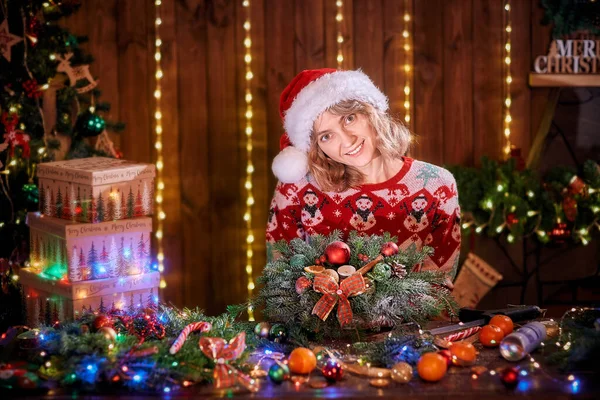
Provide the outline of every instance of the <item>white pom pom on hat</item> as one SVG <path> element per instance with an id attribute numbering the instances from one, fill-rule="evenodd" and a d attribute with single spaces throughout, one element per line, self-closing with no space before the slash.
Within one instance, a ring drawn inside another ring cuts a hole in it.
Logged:
<path id="1" fill-rule="evenodd" d="M 310 147 L 310 136 L 314 122 L 322 112 L 344 100 L 358 100 L 369 104 L 382 111 L 388 111 L 388 99 L 373 83 L 368 76 L 361 71 L 342 71 L 334 69 L 304 70 L 297 75 L 283 91 L 280 100 L 280 113 L 286 133 L 280 138 L 280 152 L 275 158 L 272 165 L 273 174 L 283 183 L 296 183 L 305 177 L 308 171 L 308 160 L 307 153 Z"/>

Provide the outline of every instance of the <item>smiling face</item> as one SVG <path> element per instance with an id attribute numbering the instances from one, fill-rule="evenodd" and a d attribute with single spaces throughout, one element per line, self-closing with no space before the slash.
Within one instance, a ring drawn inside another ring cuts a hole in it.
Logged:
<path id="1" fill-rule="evenodd" d="M 372 202 L 368 197 L 360 197 L 356 202 L 356 206 L 361 210 L 370 210 L 372 206 L 373 203 Z"/>
<path id="2" fill-rule="evenodd" d="M 427 200 L 423 197 L 418 197 L 414 199 L 412 203 L 413 209 L 416 211 L 420 211 L 424 209 L 427 205 Z"/>
<path id="3" fill-rule="evenodd" d="M 304 196 L 303 198 L 307 205 L 312 206 L 313 206 L 318 203 L 318 198 L 314 192 L 312 191 L 307 191 Z"/>
<path id="4" fill-rule="evenodd" d="M 359 168 L 367 166 L 372 160 L 380 154 L 376 147 L 376 132 L 366 115 L 359 113 L 353 113 L 345 115 L 336 115 L 329 111 L 325 111 L 315 122 L 314 127 L 314 132 L 318 146 L 328 157 L 337 162 L 350 166 Z"/>

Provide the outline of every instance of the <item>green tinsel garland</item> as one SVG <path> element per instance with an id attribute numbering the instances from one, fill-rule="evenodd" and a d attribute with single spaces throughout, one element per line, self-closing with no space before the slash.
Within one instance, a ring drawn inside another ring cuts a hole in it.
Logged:
<path id="1" fill-rule="evenodd" d="M 514 159 L 502 164 L 484 157 L 480 168 L 457 166 L 446 167 L 453 173 L 457 183 L 462 214 L 462 226 L 465 233 L 485 234 L 491 238 L 506 235 L 509 242 L 532 236 L 542 243 L 551 243 L 562 242 L 568 239 L 585 244 L 589 244 L 593 232 L 600 228 L 600 168 L 596 162 L 589 160 L 584 164 L 580 172 L 571 167 L 558 166 L 549 171 L 542 182 L 534 171 L 526 169 L 522 171 L 516 170 Z"/>
<path id="2" fill-rule="evenodd" d="M 310 312 L 322 295 L 310 287 L 299 295 L 295 289 L 295 283 L 301 276 L 312 280 L 314 275 L 305 271 L 305 267 L 312 265 L 312 261 L 323 254 L 327 245 L 341 239 L 341 231 L 334 231 L 330 236 L 312 235 L 307 243 L 301 239 L 295 239 L 288 243 L 284 241 L 277 242 L 272 247 L 281 256 L 275 260 L 270 259 L 258 280 L 263 286 L 251 303 L 254 308 L 264 306 L 264 314 L 267 320 L 285 324 L 295 337 L 301 336 L 301 331 L 309 333 L 308 337 L 317 341 L 327 338 L 337 338 L 358 333 L 356 329 L 341 329 L 334 311 L 324 322 Z M 443 287 L 445 278 L 444 274 L 430 271 L 412 272 L 413 266 L 422 263 L 426 257 L 432 253 L 432 249 L 426 246 L 420 251 L 414 246 L 391 257 L 385 257 L 383 264 L 402 264 L 406 266 L 406 273 L 405 277 L 391 276 L 381 269 L 376 268 L 365 275 L 375 283 L 374 291 L 348 298 L 354 315 L 353 328 L 378 329 L 382 326 L 394 326 L 408 321 L 422 322 L 439 315 L 444 311 L 453 314 L 457 307 L 449 291 Z M 389 233 L 379 236 L 360 236 L 353 231 L 346 242 L 351 250 L 351 258 L 349 264 L 358 269 L 367 263 L 358 259 L 359 254 L 366 255 L 369 260 L 376 258 L 380 253 L 383 244 L 395 240 Z"/>

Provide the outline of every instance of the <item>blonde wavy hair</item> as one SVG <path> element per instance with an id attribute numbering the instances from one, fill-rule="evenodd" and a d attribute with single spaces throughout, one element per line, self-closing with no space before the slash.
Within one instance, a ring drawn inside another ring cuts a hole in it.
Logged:
<path id="1" fill-rule="evenodd" d="M 412 135 L 406 126 L 388 114 L 375 108 L 370 104 L 354 100 L 347 100 L 339 103 L 326 110 L 337 116 L 344 116 L 356 113 L 364 115 L 368 118 L 371 125 L 375 129 L 377 140 L 376 147 L 385 159 L 392 159 L 399 158 L 407 152 L 412 140 Z M 360 186 L 364 180 L 364 176 L 358 169 L 335 161 L 328 157 L 319 147 L 313 125 L 311 133 L 311 145 L 308 153 L 309 163 L 309 172 L 322 190 L 340 192 Z"/>

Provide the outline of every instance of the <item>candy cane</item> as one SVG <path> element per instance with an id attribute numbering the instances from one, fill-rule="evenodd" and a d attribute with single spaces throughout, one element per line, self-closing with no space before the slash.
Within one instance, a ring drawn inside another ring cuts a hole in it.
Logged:
<path id="1" fill-rule="evenodd" d="M 478 332 L 482 329 L 480 326 L 476 326 L 464 330 L 462 331 L 451 334 L 443 338 L 443 339 L 447 341 L 452 342 L 458 341 L 466 338 L 469 337 Z"/>
<path id="2" fill-rule="evenodd" d="M 207 332 L 212 329 L 212 324 L 208 322 L 196 322 L 188 325 L 184 328 L 175 341 L 169 350 L 170 354 L 174 354 L 178 352 L 181 348 L 189 335 L 191 333 L 195 331 Z"/>

